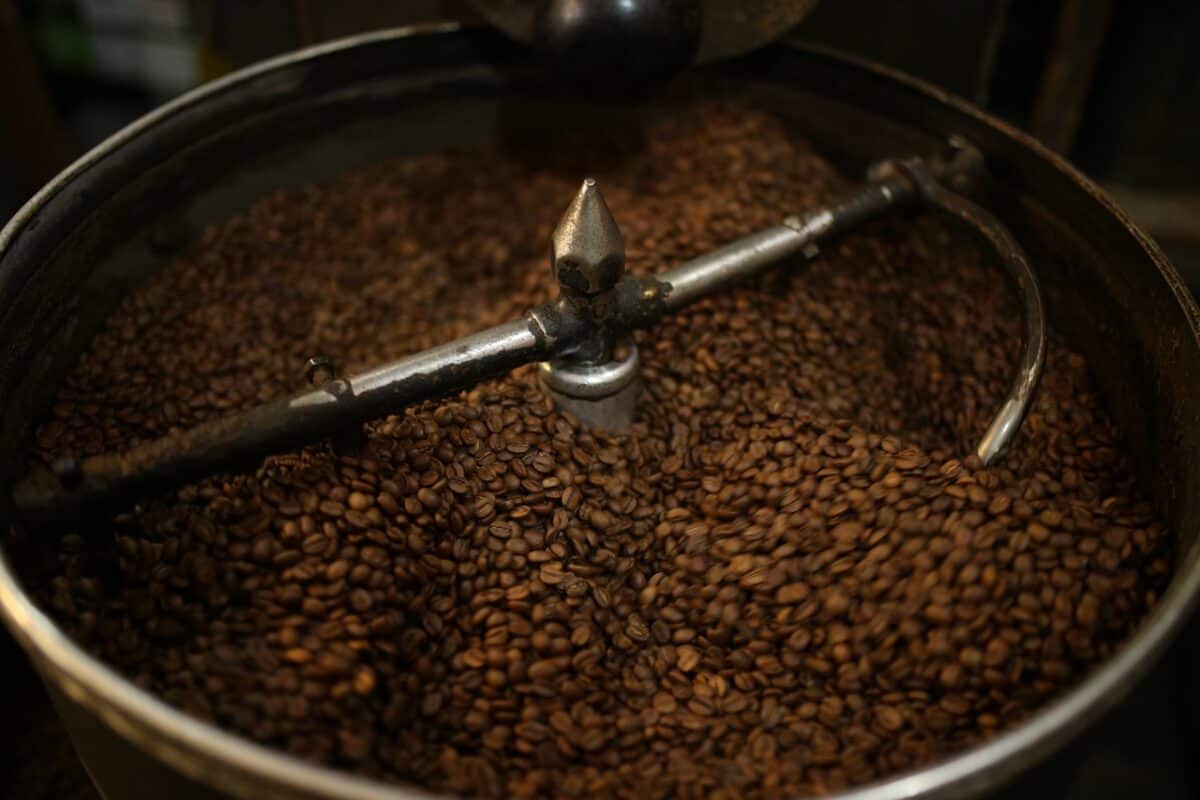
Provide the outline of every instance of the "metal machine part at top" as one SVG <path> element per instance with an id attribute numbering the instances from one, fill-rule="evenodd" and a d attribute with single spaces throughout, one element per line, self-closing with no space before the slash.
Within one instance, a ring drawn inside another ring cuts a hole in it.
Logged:
<path id="1" fill-rule="evenodd" d="M 220 471 L 257 466 L 263 457 L 331 437 L 340 442 L 370 421 L 538 361 L 541 385 L 562 409 L 593 426 L 616 432 L 629 429 L 636 411 L 638 354 L 630 334 L 707 295 L 793 255 L 816 256 L 819 244 L 887 211 L 923 203 L 946 212 L 976 230 L 993 247 L 1021 297 L 1022 339 L 1019 361 L 1008 394 L 974 452 L 985 465 L 994 462 L 1014 438 L 1032 402 L 1045 358 L 1045 321 L 1040 288 L 1020 247 L 994 217 L 946 185 L 959 185 L 982 168 L 982 158 L 972 146 L 958 140 L 949 158 L 918 158 L 883 162 L 870 172 L 868 185 L 831 206 L 783 219 L 780 224 L 749 235 L 653 277 L 625 274 L 623 239 L 594 179 L 585 180 L 553 235 L 552 266 L 561 291 L 558 300 L 530 310 L 525 316 L 350 377 L 338 377 L 328 359 L 310 359 L 305 371 L 314 387 L 294 396 L 117 453 L 58 461 L 51 470 L 35 470 L 17 484 L 13 501 L 25 525 L 43 525 L 117 509 L 140 498 Z"/>
<path id="2" fill-rule="evenodd" d="M 584 77 L 617 81 L 667 77 L 689 65 L 726 59 L 756 49 L 774 40 L 807 16 L 817 0 L 749 0 L 743 3 L 726 0 L 472 0 L 475 7 L 487 21 L 515 39 L 554 56 L 561 67 Z"/>

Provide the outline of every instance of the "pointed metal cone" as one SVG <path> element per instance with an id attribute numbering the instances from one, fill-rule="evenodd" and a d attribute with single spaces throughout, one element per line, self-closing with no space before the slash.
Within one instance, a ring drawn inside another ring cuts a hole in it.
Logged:
<path id="1" fill-rule="evenodd" d="M 620 279 L 624 271 L 625 250 L 623 237 L 594 179 L 587 177 L 557 226 L 552 236 L 552 263 L 557 280 L 564 289 L 587 295 L 594 295 L 611 289 Z"/>

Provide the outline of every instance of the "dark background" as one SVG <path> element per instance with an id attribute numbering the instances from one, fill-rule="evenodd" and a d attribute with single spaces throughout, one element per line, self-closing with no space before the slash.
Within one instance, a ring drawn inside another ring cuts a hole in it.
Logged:
<path id="1" fill-rule="evenodd" d="M 1187 0 L 820 0 L 816 11 L 794 34 L 888 63 L 949 88 L 1037 135 L 1093 176 L 1163 244 L 1195 288 L 1200 282 L 1200 121 L 1200 56 L 1193 45 L 1200 36 L 1200 4 Z M 373 28 L 446 19 L 479 22 L 465 0 L 0 0 L 0 58 L 5 68 L 0 94 L 8 113 L 0 116 L 0 219 L 6 219 L 24 199 L 74 157 L 137 116 L 187 88 L 236 67 L 298 47 Z"/>
<path id="2" fill-rule="evenodd" d="M 1195 292 L 1200 289 L 1200 113 L 1200 4 L 1190 0 L 820 0 L 817 11 L 792 34 L 795 39 L 820 42 L 895 66 L 954 91 L 1034 134 L 1097 180 L 1164 247 Z M 239 66 L 295 48 L 373 28 L 450 19 L 479 22 L 464 0 L 0 0 L 0 224 L 68 162 L 135 118 L 185 90 Z M 1135 696 L 1077 747 L 1088 752 L 1081 769 L 1051 793 L 1029 789 L 1033 797 L 1180 799 L 1200 796 L 1200 771 L 1193 762 L 1198 733 L 1193 689 L 1197 625 Z M 38 684 L 14 644 L 0 633 L 0 732 L 0 798 L 96 798 Z"/>

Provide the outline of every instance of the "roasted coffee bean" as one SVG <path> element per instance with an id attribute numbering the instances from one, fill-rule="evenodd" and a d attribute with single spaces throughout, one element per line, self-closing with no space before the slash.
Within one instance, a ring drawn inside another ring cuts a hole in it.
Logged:
<path id="1" fill-rule="evenodd" d="M 264 744 L 365 775 L 463 795 L 506 797 L 770 797 L 821 794 L 931 762 L 1021 721 L 1115 653 L 1164 589 L 1171 567 L 1168 535 L 1133 478 L 1082 357 L 1052 334 L 1039 395 L 1010 454 L 987 470 L 969 453 L 1011 380 L 1021 315 L 993 256 L 940 216 L 915 214 L 882 219 L 831 244 L 811 264 L 785 263 L 640 332 L 644 388 L 633 431 L 619 437 L 585 429 L 542 396 L 532 367 L 366 425 L 366 445 L 350 454 L 320 444 L 266 459 L 256 474 L 212 477 L 120 516 L 109 535 L 67 537 L 40 600 L 81 644 L 175 706 Z M 625 236 L 631 271 L 656 271 L 833 199 L 853 185 L 774 117 L 741 102 L 679 99 L 645 130 L 616 128 L 562 138 L 562 144 L 461 151 L 375 165 L 317 185 L 278 192 L 207 232 L 160 273 L 129 294 L 69 377 L 38 439 L 41 459 L 107 452 L 291 393 L 307 354 L 333 353 L 350 373 L 500 322 L 556 295 L 545 258 L 549 232 L 583 175 L 596 174 Z"/>

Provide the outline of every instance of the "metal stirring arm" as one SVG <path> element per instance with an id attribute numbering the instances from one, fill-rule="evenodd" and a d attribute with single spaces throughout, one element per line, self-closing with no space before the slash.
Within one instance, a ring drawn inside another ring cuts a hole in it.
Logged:
<path id="1" fill-rule="evenodd" d="M 1004 226 L 990 213 L 961 194 L 948 190 L 919 159 L 881 162 L 874 170 L 874 178 L 886 178 L 898 174 L 908 179 L 915 187 L 923 200 L 972 228 L 986 240 L 999 257 L 1021 300 L 1022 326 L 1021 353 L 1008 393 L 974 451 L 985 465 L 992 463 L 1004 452 L 1016 435 L 1032 403 L 1044 364 L 1046 352 L 1044 306 L 1039 284 L 1021 247 Z M 979 169 L 982 159 L 978 151 L 958 140 L 958 157 L 970 170 Z"/>
<path id="2" fill-rule="evenodd" d="M 56 462 L 53 473 L 33 473 L 18 484 L 14 496 L 22 521 L 33 524 L 72 518 L 82 511 L 113 510 L 131 500 L 221 471 L 253 466 L 266 455 L 304 446 L 423 400 L 435 398 L 468 387 L 549 355 L 544 338 L 535 334 L 527 320 L 519 320 L 490 328 L 347 379 L 333 378 L 311 390 L 236 415 L 207 422 L 178 434 L 170 435 L 120 453 Z"/>
<path id="3" fill-rule="evenodd" d="M 1010 391 L 976 450 L 984 464 L 992 463 L 1014 438 L 1033 399 L 1045 355 L 1045 321 L 1039 286 L 1020 247 L 994 217 L 944 186 L 981 168 L 979 152 L 960 143 L 953 158 L 884 162 L 872 171 L 869 185 L 831 207 L 792 218 L 652 277 L 624 275 L 624 243 L 594 181 L 586 180 L 554 234 L 553 262 L 561 293 L 557 301 L 530 311 L 523 317 L 348 378 L 329 376 L 320 386 L 232 417 L 216 420 L 119 453 L 59 461 L 52 472 L 36 471 L 17 483 L 13 497 L 20 519 L 29 526 L 44 525 L 117 509 L 147 495 L 218 472 L 251 466 L 265 456 L 312 443 L 420 402 L 457 391 L 529 363 L 543 362 L 542 380 L 551 396 L 566 410 L 601 428 L 630 421 L 635 394 L 636 348 L 629 350 L 628 332 L 651 326 L 664 315 L 795 254 L 815 255 L 819 244 L 893 208 L 927 201 L 980 231 L 995 249 L 1021 295 L 1024 327 L 1021 359 Z"/>

